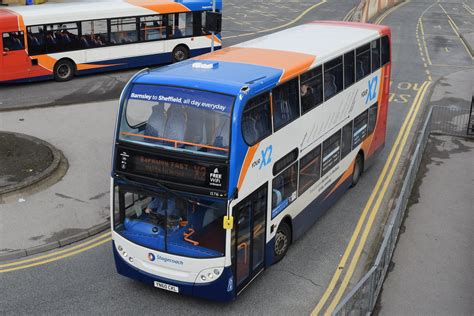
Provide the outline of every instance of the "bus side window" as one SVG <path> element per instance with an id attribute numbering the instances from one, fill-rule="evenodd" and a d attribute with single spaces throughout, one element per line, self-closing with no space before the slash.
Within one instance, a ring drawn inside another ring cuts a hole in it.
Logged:
<path id="1" fill-rule="evenodd" d="M 101 47 L 110 44 L 109 34 L 108 33 L 107 20 L 84 21 L 81 24 L 81 35 L 79 40 L 81 48 L 90 48 Z"/>
<path id="2" fill-rule="evenodd" d="M 356 80 L 358 81 L 371 73 L 371 60 L 370 62 L 371 57 L 370 44 L 366 44 L 366 45 L 360 47 L 356 49 Z"/>
<path id="3" fill-rule="evenodd" d="M 340 160 L 340 150 L 341 134 L 340 130 L 335 133 L 325 141 L 323 142 L 322 167 L 322 174 L 323 176 L 337 164 Z"/>
<path id="4" fill-rule="evenodd" d="M 341 143 L 341 160 L 349 154 L 352 149 L 351 147 L 352 145 L 352 120 L 351 122 L 347 124 L 342 128 Z"/>
<path id="5" fill-rule="evenodd" d="M 301 110 L 303 114 L 307 112 L 316 107 L 323 102 L 323 96 L 322 73 L 322 67 L 318 65 L 318 67 L 305 73 L 301 75 L 300 80 Z"/>
<path id="6" fill-rule="evenodd" d="M 272 218 L 273 218 L 296 199 L 297 172 L 297 161 L 294 164 L 290 166 L 284 171 L 274 178 L 272 182 Z"/>
<path id="7" fill-rule="evenodd" d="M 298 88 L 298 79 L 294 79 L 277 87 L 273 89 L 272 94 L 272 101 L 273 119 L 275 131 L 279 129 L 283 126 L 289 123 L 295 119 L 300 115 L 299 111 Z"/>
<path id="8" fill-rule="evenodd" d="M 370 134 L 374 131 L 376 124 L 378 108 L 378 104 L 377 102 L 369 108 L 368 113 L 368 134 Z"/>
<path id="9" fill-rule="evenodd" d="M 367 133 L 368 122 L 367 111 L 364 112 L 354 119 L 353 136 L 353 148 L 359 145 L 365 139 L 368 134 Z"/>
<path id="10" fill-rule="evenodd" d="M 157 40 L 165 38 L 165 27 L 163 26 L 163 22 L 162 15 L 155 15 L 157 16 L 152 16 L 140 17 L 140 41 L 146 41 Z"/>
<path id="11" fill-rule="evenodd" d="M 354 51 L 350 51 L 344 55 L 344 87 L 346 88 L 352 85 L 355 81 L 355 69 L 354 65 L 355 61 L 355 55 Z"/>
<path id="12" fill-rule="evenodd" d="M 110 19 L 110 34 L 111 42 L 117 44 L 124 44 L 133 43 L 138 41 L 137 22 L 137 18 L 121 18 L 117 19 Z"/>
<path id="13" fill-rule="evenodd" d="M 43 26 L 33 26 L 27 28 L 27 35 L 28 45 L 29 55 L 36 55 L 43 54 L 46 52 L 44 28 Z"/>
<path id="14" fill-rule="evenodd" d="M 343 89 L 343 71 L 342 56 L 334 59 L 324 64 L 324 96 L 325 100 L 329 99 L 335 95 Z"/>
<path id="15" fill-rule="evenodd" d="M 300 161 L 299 180 L 299 195 L 303 194 L 309 187 L 318 181 L 320 177 L 321 151 L 321 146 L 319 145 L 308 153 L 303 157 L 302 157 Z"/>
<path id="16" fill-rule="evenodd" d="M 24 48 L 24 33 L 22 32 L 5 32 L 7 33 L 3 33 L 3 49 L 4 51 L 8 51 L 23 50 Z"/>
<path id="17" fill-rule="evenodd" d="M 244 139 L 247 144 L 251 146 L 270 135 L 272 131 L 271 126 L 269 93 L 264 93 L 249 100 L 246 105 L 243 113 L 241 125 L 242 133 Z"/>
<path id="18" fill-rule="evenodd" d="M 380 68 L 380 39 L 377 39 L 371 42 L 371 52 L 372 54 L 371 58 L 372 62 L 372 72 Z"/>
<path id="19" fill-rule="evenodd" d="M 384 36 L 381 40 L 381 61 L 382 65 L 384 65 L 390 62 L 390 42 L 388 36 Z"/>

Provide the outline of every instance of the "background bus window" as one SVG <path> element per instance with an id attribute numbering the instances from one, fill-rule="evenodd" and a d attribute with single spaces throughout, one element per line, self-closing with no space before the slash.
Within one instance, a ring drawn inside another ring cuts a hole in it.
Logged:
<path id="1" fill-rule="evenodd" d="M 174 14 L 168 14 L 168 25 L 170 26 L 169 31 L 170 37 L 175 38 L 179 38 L 193 35 L 193 13 L 178 13 Z"/>
<path id="2" fill-rule="evenodd" d="M 352 122 L 350 122 L 342 128 L 341 147 L 341 160 L 345 157 L 350 153 L 352 144 Z"/>
<path id="3" fill-rule="evenodd" d="M 346 88 L 353 84 L 355 81 L 355 65 L 354 67 L 355 59 L 355 55 L 354 51 L 350 51 L 344 55 L 344 87 Z"/>
<path id="4" fill-rule="evenodd" d="M 380 68 L 380 39 L 377 39 L 371 42 L 371 50 L 372 56 L 371 61 L 372 59 L 372 72 Z"/>
<path id="5" fill-rule="evenodd" d="M 390 62 L 390 42 L 388 36 L 385 36 L 381 38 L 381 61 L 382 65 L 384 65 Z"/>
<path id="6" fill-rule="evenodd" d="M 124 18 L 120 19 L 110 19 L 110 42 L 113 44 L 122 44 L 133 43 L 138 41 L 137 23 L 137 18 Z"/>
<path id="7" fill-rule="evenodd" d="M 366 137 L 368 135 L 367 130 L 368 121 L 367 114 L 367 110 L 360 115 L 354 119 L 353 138 L 353 147 L 355 147 L 359 145 Z"/>
<path id="8" fill-rule="evenodd" d="M 24 45 L 24 33 L 22 32 L 6 32 L 2 34 L 3 42 L 3 51 L 8 52 L 6 51 L 11 51 L 22 50 L 25 48 Z"/>
<path id="9" fill-rule="evenodd" d="M 322 167 L 322 174 L 323 176 L 337 164 L 340 160 L 340 146 L 341 138 L 340 131 L 338 131 L 325 141 L 323 142 Z"/>
<path id="10" fill-rule="evenodd" d="M 272 219 L 276 216 L 295 200 L 297 196 L 296 188 L 297 186 L 297 161 L 291 166 L 289 167 L 279 175 L 273 179 L 272 184 Z"/>
<path id="11" fill-rule="evenodd" d="M 376 124 L 378 107 L 378 103 L 373 104 L 368 110 L 368 134 L 370 134 L 374 131 Z"/>
<path id="12" fill-rule="evenodd" d="M 109 42 L 109 38 L 107 28 L 107 20 L 103 20 L 87 21 L 83 21 L 81 24 L 81 33 L 80 42 L 82 48 L 88 48 L 101 47 L 107 45 Z"/>
<path id="13" fill-rule="evenodd" d="M 273 119 L 275 131 L 297 118 L 299 115 L 298 85 L 298 79 L 294 79 L 277 87 L 272 90 L 272 99 Z"/>
<path id="14" fill-rule="evenodd" d="M 270 107 L 269 93 L 265 93 L 249 100 L 244 109 L 242 120 L 242 134 L 246 143 L 251 146 L 271 134 Z"/>
<path id="15" fill-rule="evenodd" d="M 308 188 L 319 180 L 320 176 L 321 151 L 321 146 L 319 145 L 303 157 L 302 157 L 300 161 L 299 182 L 299 195 L 303 194 Z"/>
<path id="16" fill-rule="evenodd" d="M 148 41 L 157 40 L 161 39 L 166 38 L 166 28 L 163 22 L 163 15 L 158 15 L 154 16 L 140 17 L 140 41 Z"/>
<path id="17" fill-rule="evenodd" d="M 28 45 L 29 55 L 35 55 L 47 53 L 46 52 L 45 37 L 44 30 L 43 26 L 34 26 L 26 28 L 28 29 L 27 34 Z"/>
<path id="18" fill-rule="evenodd" d="M 356 49 L 356 79 L 357 81 L 363 78 L 369 74 L 371 73 L 371 68 L 370 57 L 371 53 L 370 48 L 370 44 L 367 44 L 363 46 Z"/>
<path id="19" fill-rule="evenodd" d="M 46 25 L 45 39 L 48 53 L 55 52 L 59 52 L 78 49 L 80 48 L 80 44 L 78 28 L 78 23 L 63 23 L 59 24 Z"/>
<path id="20" fill-rule="evenodd" d="M 305 73 L 301 75 L 300 81 L 301 105 L 303 114 L 316 107 L 323 102 L 323 98 L 322 75 L 322 67 L 320 66 L 316 68 Z"/>
<path id="21" fill-rule="evenodd" d="M 343 71 L 342 56 L 330 61 L 324 64 L 324 95 L 326 101 L 343 89 Z"/>

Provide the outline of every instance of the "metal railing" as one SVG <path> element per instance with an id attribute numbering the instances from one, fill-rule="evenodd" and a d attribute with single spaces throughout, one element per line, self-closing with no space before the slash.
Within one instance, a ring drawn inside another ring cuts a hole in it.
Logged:
<path id="1" fill-rule="evenodd" d="M 412 190 L 427 142 L 431 133 L 436 133 L 466 137 L 474 137 L 474 134 L 470 134 L 470 129 L 474 128 L 471 124 L 473 119 L 473 110 L 471 104 L 471 110 L 454 107 L 449 107 L 435 106 L 431 108 L 418 137 L 417 144 L 399 195 L 396 201 L 395 207 L 390 217 L 384 233 L 384 237 L 373 265 L 369 270 L 347 295 L 343 299 L 337 306 L 332 315 L 359 315 L 370 314 L 374 308 L 390 263 L 396 244 L 401 223 L 403 219 L 409 198 L 411 194 Z"/>

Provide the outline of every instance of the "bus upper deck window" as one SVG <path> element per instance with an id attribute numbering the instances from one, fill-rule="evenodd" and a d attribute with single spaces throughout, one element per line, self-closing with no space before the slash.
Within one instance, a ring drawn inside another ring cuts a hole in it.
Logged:
<path id="1" fill-rule="evenodd" d="M 270 107 L 270 102 L 268 93 L 265 93 L 253 98 L 254 99 L 249 100 L 247 104 L 243 113 L 242 122 L 242 134 L 244 139 L 247 144 L 251 146 L 255 144 L 259 141 L 271 134 Z"/>
<path id="2" fill-rule="evenodd" d="M 382 65 L 384 65 L 390 62 L 390 42 L 388 36 L 384 36 L 381 40 L 381 59 Z"/>

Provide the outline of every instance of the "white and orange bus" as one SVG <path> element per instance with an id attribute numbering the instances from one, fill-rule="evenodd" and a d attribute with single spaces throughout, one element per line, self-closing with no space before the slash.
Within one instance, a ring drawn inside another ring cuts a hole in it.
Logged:
<path id="1" fill-rule="evenodd" d="M 204 12 L 212 10 L 212 3 L 208 1 L 185 0 L 181 1 L 163 0 L 124 0 L 114 1 L 48 4 L 36 6 L 0 8 L 0 82 L 14 82 L 29 81 L 53 78 L 59 81 L 68 81 L 76 74 L 81 74 L 180 61 L 210 51 L 212 35 L 203 29 Z M 216 47 L 220 47 L 220 34 L 215 34 L 214 38 Z M 222 10 L 222 1 L 216 1 L 216 11 Z"/>
<path id="2" fill-rule="evenodd" d="M 114 161 L 111 185 L 111 212 L 115 262 L 119 273 L 165 290 L 217 300 L 232 300 L 264 269 L 284 257 L 291 243 L 302 235 L 350 186 L 354 186 L 385 144 L 390 74 L 390 28 L 377 25 L 326 21 L 309 23 L 155 70 L 144 70 L 131 79 L 122 93 L 114 143 Z"/>

